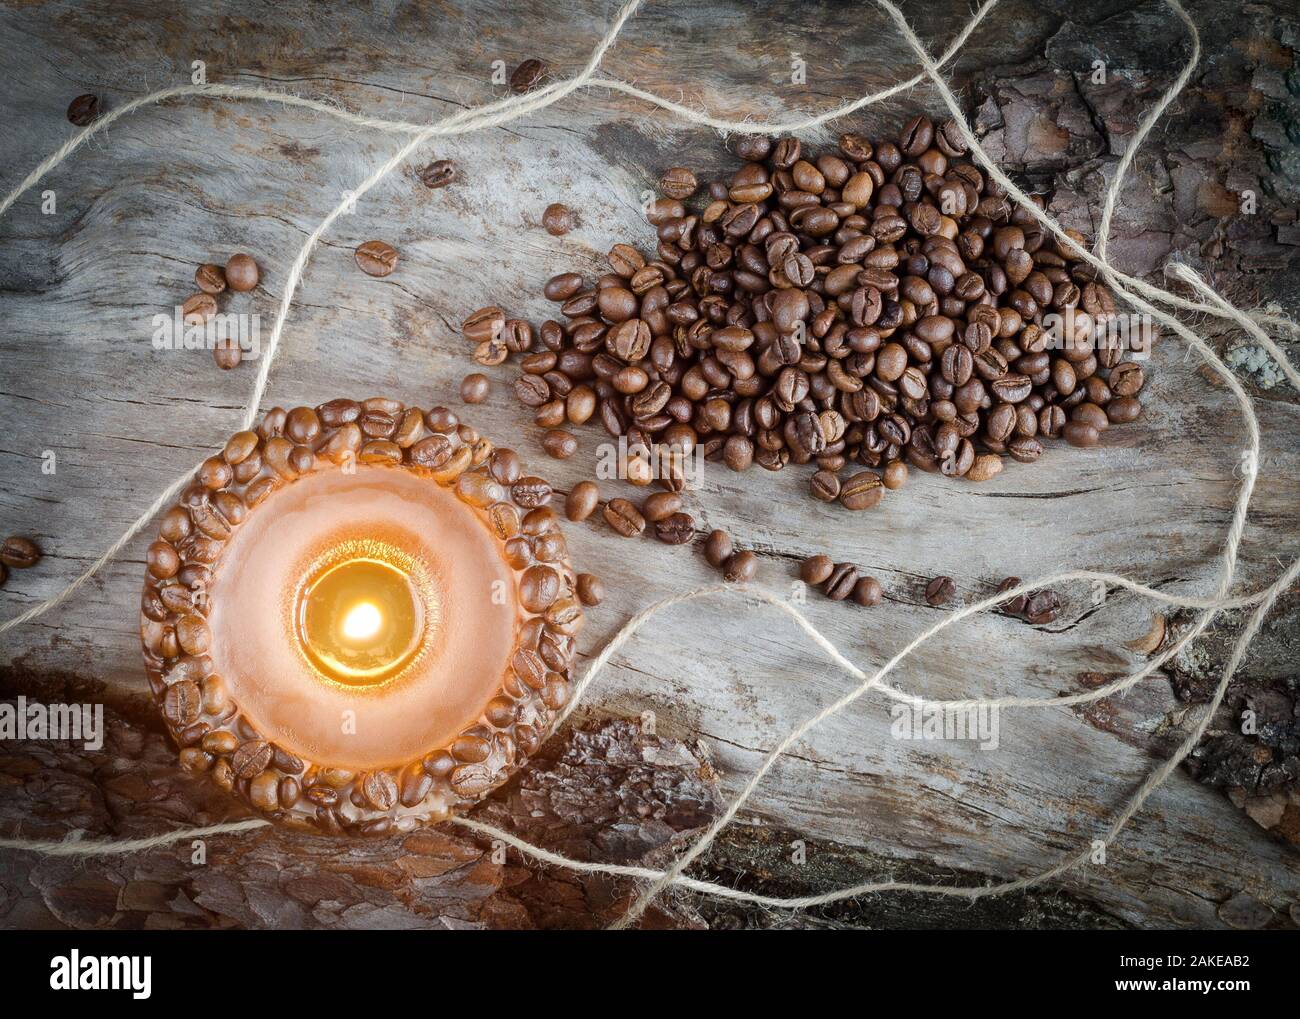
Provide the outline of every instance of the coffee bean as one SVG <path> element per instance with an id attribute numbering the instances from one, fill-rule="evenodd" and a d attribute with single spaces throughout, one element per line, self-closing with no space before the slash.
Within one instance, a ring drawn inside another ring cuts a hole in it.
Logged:
<path id="1" fill-rule="evenodd" d="M 1061 606 L 1059 597 L 1052 589 L 1042 589 L 1030 593 L 1027 598 L 1023 612 L 1024 618 L 1033 625 L 1040 625 L 1052 622 L 1057 618 Z"/>
<path id="2" fill-rule="evenodd" d="M 603 510 L 603 514 L 606 521 L 614 531 L 624 537 L 631 537 L 641 534 L 647 525 L 645 519 L 640 512 L 631 502 L 624 498 L 615 498 L 607 503 Z"/>
<path id="3" fill-rule="evenodd" d="M 1095 426 L 1084 421 L 1073 420 L 1066 423 L 1062 432 L 1064 438 L 1070 445 L 1082 448 L 1096 446 L 1100 440 L 1100 436 L 1098 430 Z"/>
<path id="4" fill-rule="evenodd" d="M 5 566 L 18 569 L 29 568 L 37 564 L 41 557 L 41 553 L 37 545 L 30 539 L 18 536 L 11 536 L 6 538 L 0 546 L 0 562 Z"/>
<path id="5" fill-rule="evenodd" d="M 872 508 L 880 503 L 883 496 L 883 488 L 880 477 L 874 473 L 864 471 L 851 477 L 844 482 L 839 493 L 839 502 L 847 509 L 857 511 Z"/>
<path id="6" fill-rule="evenodd" d="M 729 583 L 747 583 L 755 579 L 758 569 L 758 557 L 752 552 L 747 550 L 733 553 L 726 561 L 724 571 L 724 580 Z"/>
<path id="7" fill-rule="evenodd" d="M 581 481 L 572 488 L 566 498 L 565 510 L 566 516 L 570 521 L 579 522 L 588 518 L 594 511 L 599 503 L 599 491 L 597 485 L 590 481 Z"/>
<path id="8" fill-rule="evenodd" d="M 857 568 L 851 563 L 840 563 L 834 565 L 823 586 L 824 593 L 833 600 L 842 601 L 851 595 L 859 578 Z"/>
<path id="9" fill-rule="evenodd" d="M 451 159 L 440 159 L 430 163 L 418 171 L 418 177 L 425 186 L 431 189 L 436 189 L 444 187 L 456 181 L 458 177 L 458 167 Z"/>
<path id="10" fill-rule="evenodd" d="M 190 325 L 203 325 L 210 321 L 216 316 L 218 309 L 215 299 L 212 295 L 200 292 L 189 297 L 182 303 L 182 317 L 185 324 Z"/>
<path id="11" fill-rule="evenodd" d="M 883 590 L 878 580 L 870 576 L 864 576 L 859 578 L 853 588 L 852 597 L 857 604 L 863 606 L 873 606 L 879 604 L 883 597 Z"/>
<path id="12" fill-rule="evenodd" d="M 224 274 L 226 282 L 231 290 L 237 292 L 246 292 L 255 289 L 260 281 L 260 271 L 254 259 L 247 254 L 237 253 L 230 258 L 225 267 Z"/>
<path id="13" fill-rule="evenodd" d="M 559 429 L 551 429 L 545 433 L 542 439 L 542 446 L 548 455 L 557 459 L 568 459 L 576 453 L 579 445 L 578 440 L 572 433 Z"/>
<path id="14" fill-rule="evenodd" d="M 468 404 L 481 404 L 488 398 L 491 387 L 490 378 L 480 373 L 472 373 L 463 378 L 460 385 L 460 394 L 463 401 Z"/>
<path id="15" fill-rule="evenodd" d="M 598 604 L 603 600 L 604 594 L 603 582 L 597 576 L 587 573 L 579 573 L 575 579 L 575 590 L 579 599 L 584 605 L 593 606 Z"/>
<path id="16" fill-rule="evenodd" d="M 1025 609 L 1028 600 L 1026 595 L 1018 595 L 1001 603 L 1001 609 L 1012 615 L 1022 615 Z M 1006 578 L 999 583 L 996 593 L 1002 593 L 1010 590 L 1020 585 L 1021 578 L 1012 576 Z"/>
<path id="17" fill-rule="evenodd" d="M 203 293 L 214 295 L 221 294 L 227 287 L 227 282 L 223 268 L 217 264 L 208 263 L 199 266 L 195 274 L 196 284 Z"/>
<path id="18" fill-rule="evenodd" d="M 680 167 L 675 167 L 666 171 L 660 181 L 660 191 L 668 197 L 682 202 L 694 194 L 698 186 L 697 181 L 693 173 L 688 169 Z"/>
<path id="19" fill-rule="evenodd" d="M 67 119 L 73 124 L 80 127 L 87 127 L 96 120 L 100 113 L 100 102 L 98 96 L 91 94 L 84 94 L 73 99 L 67 110 Z"/>
<path id="20" fill-rule="evenodd" d="M 951 601 L 956 595 L 956 586 L 951 577 L 940 576 L 931 580 L 928 584 L 925 591 L 925 599 L 932 607 L 939 607 Z"/>
<path id="21" fill-rule="evenodd" d="M 733 553 L 732 540 L 727 532 L 716 528 L 707 535 L 705 546 L 705 556 L 709 563 L 716 568 L 721 568 L 731 557 Z"/>
<path id="22" fill-rule="evenodd" d="M 810 557 L 803 562 L 800 568 L 800 577 L 804 583 L 815 586 L 821 584 L 827 580 L 831 574 L 834 565 L 829 556 L 819 554 Z"/>
<path id="23" fill-rule="evenodd" d="M 560 203 L 552 203 L 545 208 L 542 217 L 542 225 L 547 232 L 554 236 L 562 236 L 573 230 L 576 225 L 576 218 L 573 212 L 566 206 Z"/>
<path id="24" fill-rule="evenodd" d="M 511 91 L 517 94 L 523 94 L 537 87 L 546 75 L 547 69 L 543 61 L 534 57 L 523 61 L 515 68 L 510 77 L 509 84 Z"/>
<path id="25" fill-rule="evenodd" d="M 677 512 L 654 523 L 655 536 L 662 542 L 671 545 L 679 545 L 691 542 L 695 534 L 695 521 L 689 514 L 682 512 Z"/>
<path id="26" fill-rule="evenodd" d="M 677 493 L 671 492 L 658 492 L 647 497 L 643 502 L 641 508 L 642 514 L 649 523 L 657 523 L 666 519 L 679 511 L 682 504 L 681 496 Z"/>
<path id="27" fill-rule="evenodd" d="M 386 277 L 395 269 L 399 252 L 391 245 L 379 239 L 365 242 L 356 248 L 354 255 L 356 263 L 363 272 L 374 277 Z"/>

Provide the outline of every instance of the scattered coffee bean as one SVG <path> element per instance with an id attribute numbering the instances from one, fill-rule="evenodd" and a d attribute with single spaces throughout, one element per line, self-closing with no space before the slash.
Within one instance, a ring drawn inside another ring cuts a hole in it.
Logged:
<path id="1" fill-rule="evenodd" d="M 752 552 L 747 550 L 734 553 L 726 561 L 724 572 L 724 580 L 729 583 L 747 583 L 755 579 L 759 566 L 758 557 Z"/>
<path id="2" fill-rule="evenodd" d="M 1009 599 L 1003 602 L 1000 607 L 1009 614 L 1018 616 L 1024 613 L 1028 600 L 1027 596 L 1022 594 Z M 1021 578 L 1012 576 L 1006 578 L 999 583 L 996 593 L 1002 593 L 1017 587 L 1022 582 Z"/>
<path id="3" fill-rule="evenodd" d="M 834 565 L 823 586 L 823 590 L 827 597 L 837 601 L 845 600 L 852 594 L 859 578 L 857 568 L 851 563 L 839 563 Z"/>
<path id="4" fill-rule="evenodd" d="M 427 187 L 431 189 L 437 189 L 447 186 L 455 181 L 458 176 L 458 167 L 451 159 L 440 159 L 430 163 L 418 171 L 419 180 Z"/>
<path id="5" fill-rule="evenodd" d="M 227 287 L 227 281 L 222 267 L 212 263 L 208 263 L 199 266 L 195 274 L 196 284 L 203 293 L 214 295 L 222 293 Z"/>
<path id="6" fill-rule="evenodd" d="M 655 536 L 662 542 L 671 545 L 687 544 L 693 540 L 695 533 L 695 522 L 692 516 L 683 512 L 676 512 L 654 523 Z"/>
<path id="7" fill-rule="evenodd" d="M 572 433 L 559 429 L 551 429 L 545 433 L 542 439 L 542 445 L 546 453 L 550 456 L 557 459 L 568 459 L 576 453 L 579 445 L 578 440 Z"/>
<path id="8" fill-rule="evenodd" d="M 88 126 L 96 120 L 100 112 L 100 102 L 98 96 L 91 94 L 83 94 L 73 99 L 67 110 L 67 119 L 76 126 L 83 127 Z"/>
<path id="9" fill-rule="evenodd" d="M 659 187 L 661 192 L 668 197 L 683 202 L 694 194 L 698 186 L 695 175 L 688 169 L 680 167 L 675 167 L 666 171 L 660 181 Z"/>
<path id="10" fill-rule="evenodd" d="M 818 470 L 810 480 L 810 492 L 815 499 L 825 502 L 832 502 L 839 498 L 841 491 L 841 481 L 833 471 L 825 470 Z"/>
<path id="11" fill-rule="evenodd" d="M 705 555 L 708 562 L 716 568 L 722 568 L 733 554 L 733 544 L 730 536 L 725 530 L 715 529 L 707 536 L 705 544 Z"/>
<path id="12" fill-rule="evenodd" d="M 598 505 L 600 497 L 597 485 L 590 481 L 581 481 L 572 488 L 566 498 L 565 510 L 567 519 L 574 522 L 580 522 L 587 519 L 594 511 Z"/>
<path id="13" fill-rule="evenodd" d="M 852 598 L 860 606 L 873 606 L 879 604 L 883 597 L 883 590 L 878 580 L 871 576 L 861 576 L 853 588 Z"/>
<path id="14" fill-rule="evenodd" d="M 357 247 L 354 254 L 356 263 L 363 272 L 374 277 L 385 277 L 393 271 L 398 259 L 398 251 L 391 245 L 381 240 L 370 240 Z"/>
<path id="15" fill-rule="evenodd" d="M 925 589 L 925 599 L 932 607 L 939 607 L 951 601 L 956 595 L 956 585 L 950 576 L 940 576 L 931 580 Z"/>
<path id="16" fill-rule="evenodd" d="M 805 583 L 814 586 L 824 583 L 830 576 L 834 566 L 833 562 L 828 555 L 819 554 L 810 557 L 801 564 L 800 571 L 801 580 Z"/>
<path id="17" fill-rule="evenodd" d="M 30 539 L 19 536 L 9 536 L 0 545 L 0 564 L 11 568 L 20 569 L 29 568 L 37 564 L 42 556 L 38 546 Z"/>
<path id="18" fill-rule="evenodd" d="M 864 471 L 848 479 L 842 486 L 839 493 L 839 502 L 847 509 L 857 511 L 871 508 L 879 504 L 884 493 L 880 476 L 872 472 Z"/>
<path id="19" fill-rule="evenodd" d="M 573 230 L 576 224 L 576 218 L 573 212 L 566 206 L 560 203 L 554 203 L 547 206 L 542 215 L 542 225 L 547 232 L 554 236 L 562 236 Z"/>
<path id="20" fill-rule="evenodd" d="M 644 517 L 651 523 L 657 523 L 668 518 L 681 509 L 682 501 L 681 497 L 678 493 L 668 492 L 658 492 L 646 497 L 642 504 L 641 510 Z"/>
<path id="21" fill-rule="evenodd" d="M 604 508 L 603 514 L 606 521 L 615 532 L 624 537 L 631 537 L 641 534 L 647 525 L 645 519 L 636 507 L 628 500 L 624 498 L 615 498 L 607 503 Z"/>
<path id="22" fill-rule="evenodd" d="M 460 396 L 465 403 L 474 405 L 483 403 L 488 397 L 491 389 L 491 382 L 486 375 L 479 373 L 471 373 L 463 378 L 460 384 Z"/>
<path id="23" fill-rule="evenodd" d="M 218 309 L 215 299 L 212 295 L 200 292 L 189 297 L 182 304 L 182 318 L 186 325 L 203 325 L 210 321 L 216 316 Z"/>
<path id="24" fill-rule="evenodd" d="M 509 84 L 511 91 L 517 94 L 523 94 L 537 87 L 545 76 L 546 72 L 546 65 L 539 59 L 531 58 L 523 61 L 515 68 L 510 77 Z"/>
<path id="25" fill-rule="evenodd" d="M 1026 621 L 1033 625 L 1040 625 L 1052 622 L 1058 617 L 1061 605 L 1059 597 L 1052 589 L 1041 589 L 1031 593 L 1027 598 L 1023 614 Z"/>
<path id="26" fill-rule="evenodd" d="M 242 359 L 242 350 L 236 337 L 218 337 L 213 347 L 213 358 L 217 366 L 223 370 L 230 370 L 238 366 Z"/>
<path id="27" fill-rule="evenodd" d="M 584 605 L 591 606 L 597 605 L 603 600 L 604 594 L 603 582 L 597 576 L 587 573 L 581 573 L 576 576 L 575 583 L 575 590 L 579 599 Z"/>
<path id="28" fill-rule="evenodd" d="M 260 281 L 260 271 L 254 259 L 248 255 L 241 252 L 232 256 L 227 262 L 224 274 L 226 282 L 231 290 L 237 292 L 246 292 L 255 289 Z"/>

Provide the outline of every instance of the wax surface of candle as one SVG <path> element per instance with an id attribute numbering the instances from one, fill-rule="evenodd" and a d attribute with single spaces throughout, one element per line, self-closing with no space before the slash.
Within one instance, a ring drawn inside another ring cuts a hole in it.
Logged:
<path id="1" fill-rule="evenodd" d="M 269 740 L 321 764 L 359 770 L 401 763 L 452 737 L 477 718 L 484 702 L 494 695 L 509 665 L 522 615 L 515 596 L 516 579 L 480 516 L 449 492 L 402 471 L 361 465 L 353 476 L 334 471 L 306 477 L 273 493 L 230 540 L 211 590 L 212 659 L 241 709 Z M 346 667 L 356 668 L 355 651 L 375 650 L 373 640 L 345 635 L 344 625 L 373 626 L 374 616 L 364 609 L 353 625 L 350 614 L 368 602 L 381 616 L 375 640 L 397 632 L 373 676 L 342 675 L 314 660 L 310 648 L 333 647 Z M 304 585 L 328 575 L 338 583 L 341 597 L 332 611 L 329 596 L 319 600 L 327 638 L 304 640 Z M 392 624 L 405 610 L 423 617 L 394 628 Z M 402 635 L 418 634 L 409 656 Z"/>

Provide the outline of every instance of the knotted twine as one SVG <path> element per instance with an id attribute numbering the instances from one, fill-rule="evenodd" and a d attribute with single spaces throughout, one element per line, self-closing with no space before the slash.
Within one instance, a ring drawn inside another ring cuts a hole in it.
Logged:
<path id="1" fill-rule="evenodd" d="M 1300 558 L 1292 562 L 1272 584 L 1254 594 L 1229 596 L 1258 469 L 1260 436 L 1251 398 L 1207 343 L 1168 309 L 1226 320 L 1270 353 L 1299 391 L 1300 375 L 1264 327 L 1298 336 L 1300 327 L 1284 316 L 1235 308 L 1185 263 L 1171 262 L 1165 273 L 1192 289 L 1204 302 L 1187 299 L 1119 271 L 1106 258 L 1110 222 L 1124 179 L 1142 142 L 1188 81 L 1201 56 L 1199 32 L 1177 0 L 1165 2 L 1187 29 L 1192 51 L 1177 79 L 1141 121 L 1105 194 L 1095 251 L 1084 249 L 992 162 L 966 123 L 961 107 L 941 74 L 998 0 L 986 0 L 936 61 L 890 0 L 878 0 L 921 63 L 921 74 L 815 116 L 777 123 L 727 120 L 678 104 L 625 82 L 595 74 L 641 0 L 631 0 L 623 6 L 578 75 L 528 93 L 473 107 L 428 125 L 360 115 L 322 101 L 279 91 L 213 84 L 177 86 L 145 95 L 109 112 L 62 144 L 0 202 L 0 214 L 97 132 L 145 105 L 188 96 L 259 100 L 312 109 L 362 128 L 412 136 L 357 186 L 311 231 L 291 266 L 277 316 L 242 419 L 245 430 L 255 421 L 296 290 L 316 243 L 337 218 L 431 138 L 463 134 L 503 125 L 549 106 L 582 88 L 606 88 L 649 102 L 689 122 L 728 133 L 782 134 L 808 130 L 904 92 L 929 79 L 950 111 L 972 155 L 990 177 L 1077 258 L 1090 263 L 1120 298 L 1183 338 L 1225 382 L 1240 406 L 1250 442 L 1242 481 L 1221 551 L 1219 579 L 1212 597 L 1174 596 L 1117 574 L 1077 569 L 1038 578 L 947 613 L 870 675 L 853 663 L 792 603 L 760 588 L 709 585 L 655 602 L 631 617 L 592 661 L 556 725 L 567 719 L 612 657 L 650 618 L 673 606 L 703 598 L 732 597 L 780 609 L 836 665 L 859 684 L 797 726 L 779 742 L 711 826 L 666 870 L 573 860 L 528 843 L 499 828 L 464 817 L 449 822 L 508 845 L 543 863 L 579 872 L 624 876 L 649 883 L 614 927 L 630 926 L 668 886 L 767 907 L 806 908 L 871 893 L 905 891 L 973 900 L 1026 889 L 1049 881 L 1084 862 L 1094 849 L 1091 842 L 1042 871 L 1018 879 L 972 887 L 876 880 L 816 895 L 785 898 L 764 896 L 688 877 L 683 873 L 734 819 L 778 759 L 799 739 L 870 691 L 922 708 L 957 710 L 1085 704 L 1123 691 L 1150 675 L 1192 641 L 1225 609 L 1254 606 L 1202 716 L 1172 755 L 1148 773 L 1098 841 L 1108 847 L 1132 817 L 1196 746 L 1221 702 L 1244 654 L 1280 594 L 1300 575 Z M 890 686 L 884 678 L 920 646 L 959 621 L 1038 588 L 1075 581 L 1099 582 L 1179 607 L 1203 610 L 1196 622 L 1166 649 L 1131 674 L 1085 693 L 1045 697 L 933 700 Z M 0 847 L 58 856 L 84 857 L 140 852 L 188 839 L 250 831 L 271 823 L 259 818 L 124 840 L 0 840 Z M 168 487 L 89 568 L 54 596 L 0 625 L 3 633 L 62 604 L 126 546 L 191 478 L 189 471 Z"/>

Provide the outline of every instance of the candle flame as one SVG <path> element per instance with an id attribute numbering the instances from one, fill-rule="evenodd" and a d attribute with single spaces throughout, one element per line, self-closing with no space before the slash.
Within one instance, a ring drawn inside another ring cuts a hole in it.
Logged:
<path id="1" fill-rule="evenodd" d="M 349 610 L 342 623 L 342 636 L 351 641 L 361 641 L 369 639 L 379 632 L 382 624 L 382 614 L 378 607 L 370 602 L 360 602 Z"/>

